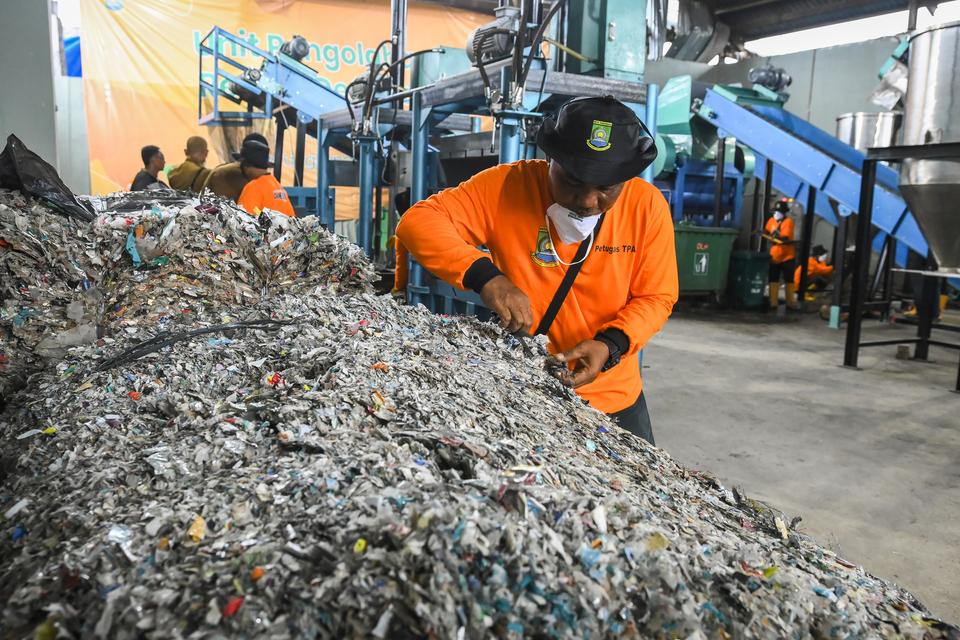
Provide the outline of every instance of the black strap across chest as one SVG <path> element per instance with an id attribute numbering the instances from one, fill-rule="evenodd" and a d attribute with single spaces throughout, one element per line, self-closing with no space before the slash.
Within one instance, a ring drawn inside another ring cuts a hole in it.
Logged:
<path id="1" fill-rule="evenodd" d="M 591 236 L 581 242 L 574 257 L 573 262 L 568 268 L 546 311 L 536 329 L 534 335 L 547 334 L 585 261 L 585 257 L 590 250 L 590 246 L 598 236 L 605 217 L 605 212 L 599 218 Z"/>

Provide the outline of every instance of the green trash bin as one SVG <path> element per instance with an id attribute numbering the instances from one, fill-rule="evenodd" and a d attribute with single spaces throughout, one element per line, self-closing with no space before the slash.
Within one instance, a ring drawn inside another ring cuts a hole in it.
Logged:
<path id="1" fill-rule="evenodd" d="M 726 290 L 730 257 L 733 243 L 739 234 L 738 230 L 714 227 L 703 227 L 681 223 L 675 226 L 675 241 L 678 264 L 680 294 L 723 294 Z"/>
<path id="2" fill-rule="evenodd" d="M 730 296 L 733 306 L 750 309 L 762 307 L 766 303 L 765 290 L 767 285 L 769 265 L 769 254 L 746 251 L 736 251 L 732 253 L 730 268 Z"/>

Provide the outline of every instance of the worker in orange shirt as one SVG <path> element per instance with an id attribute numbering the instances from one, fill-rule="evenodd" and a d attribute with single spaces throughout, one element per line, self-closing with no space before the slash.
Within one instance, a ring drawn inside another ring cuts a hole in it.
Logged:
<path id="1" fill-rule="evenodd" d="M 765 238 L 771 243 L 770 250 L 769 277 L 769 299 L 771 308 L 776 309 L 779 305 L 779 297 L 781 277 L 786 284 L 786 302 L 788 307 L 792 309 L 799 308 L 796 299 L 796 286 L 791 278 L 795 270 L 796 250 L 794 239 L 794 222 L 789 216 L 790 205 L 788 200 L 781 200 L 776 203 L 773 212 L 765 227 Z"/>
<path id="2" fill-rule="evenodd" d="M 834 266 L 827 264 L 828 254 L 826 248 L 821 245 L 817 245 L 812 248 L 807 267 L 807 278 L 808 284 L 807 291 L 823 291 L 829 283 L 829 279 L 833 276 Z M 794 272 L 794 288 L 799 291 L 801 276 L 801 268 L 799 265 Z M 803 293 L 807 296 L 807 292 Z"/>
<path id="3" fill-rule="evenodd" d="M 295 213 L 287 193 L 269 170 L 273 165 L 269 160 L 269 146 L 257 140 L 246 140 L 241 147 L 240 156 L 240 166 L 244 175 L 249 181 L 243 188 L 238 203 L 242 207 L 252 215 L 258 215 L 265 209 L 270 209 L 294 218 Z"/>
<path id="4" fill-rule="evenodd" d="M 594 407 L 612 416 L 620 426 L 654 443 L 636 354 L 665 324 L 679 295 L 672 217 L 668 206 L 657 187 L 635 177 L 657 157 L 653 138 L 630 108 L 610 97 L 574 99 L 563 105 L 555 117 L 546 117 L 536 142 L 550 160 L 530 160 L 496 166 L 409 208 L 398 225 L 397 238 L 426 269 L 456 287 L 476 290 L 486 305 L 500 317 L 502 326 L 512 332 L 548 335 L 555 375 Z M 484 244 L 490 253 L 477 249 Z"/>

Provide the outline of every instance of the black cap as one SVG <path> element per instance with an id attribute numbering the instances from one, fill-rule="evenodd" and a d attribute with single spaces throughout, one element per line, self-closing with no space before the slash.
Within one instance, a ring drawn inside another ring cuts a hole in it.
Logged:
<path id="1" fill-rule="evenodd" d="M 246 143 L 250 141 L 254 141 L 259 142 L 269 147 L 269 144 L 266 138 L 262 134 L 253 132 L 247 135 L 243 139 L 241 145 Z M 241 160 L 241 152 L 232 152 L 231 155 L 233 159 L 237 161 Z"/>
<path id="2" fill-rule="evenodd" d="M 818 244 L 811 249 L 811 256 L 818 257 L 824 255 L 828 253 L 827 249 L 823 246 Z"/>
<path id="3" fill-rule="evenodd" d="M 790 212 L 790 204 L 788 200 L 782 199 L 775 203 L 773 210 L 774 212 L 778 212 L 786 214 Z"/>
<path id="4" fill-rule="evenodd" d="M 160 153 L 160 148 L 155 145 L 146 145 L 141 150 L 141 154 L 142 162 L 145 167 L 156 154 Z"/>
<path id="5" fill-rule="evenodd" d="M 269 144 L 265 136 L 259 133 L 254 132 L 245 136 L 242 142 L 243 143 L 253 140 L 254 141 L 260 142 L 265 145 Z"/>
<path id="6" fill-rule="evenodd" d="M 269 160 L 270 151 L 268 145 L 262 142 L 255 140 L 249 140 L 243 143 L 240 153 L 237 156 L 241 163 L 253 167 L 264 169 L 272 167 L 275 164 Z"/>
<path id="7" fill-rule="evenodd" d="M 584 183 L 592 185 L 606 185 L 620 183 L 640 174 L 657 156 L 655 141 L 633 110 L 612 96 L 575 98 L 562 105 L 557 114 L 545 118 L 537 137 L 537 143 L 547 156 L 557 162 L 565 171 Z"/>

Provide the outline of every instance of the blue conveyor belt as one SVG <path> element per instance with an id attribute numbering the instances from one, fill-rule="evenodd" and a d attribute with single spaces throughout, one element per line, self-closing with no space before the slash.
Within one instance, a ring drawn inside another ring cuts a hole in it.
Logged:
<path id="1" fill-rule="evenodd" d="M 759 156 L 757 163 L 757 176 L 765 179 L 765 159 L 770 159 L 775 166 L 772 184 L 776 189 L 805 203 L 807 186 L 811 185 L 818 190 L 815 213 L 835 226 L 837 219 L 830 199 L 840 204 L 841 216 L 846 212 L 855 213 L 859 205 L 862 166 L 865 159 L 864 154 L 789 112 L 771 107 L 742 105 L 708 89 L 699 114 L 718 128 L 720 135 L 734 137 L 742 144 L 753 149 Z M 894 169 L 882 164 L 877 167 L 877 184 L 874 196 L 873 224 L 880 230 L 893 236 L 900 244 L 926 256 L 929 249 L 920 229 L 897 188 L 898 175 Z M 904 261 L 906 250 L 901 248 L 898 252 L 898 262 Z"/>

